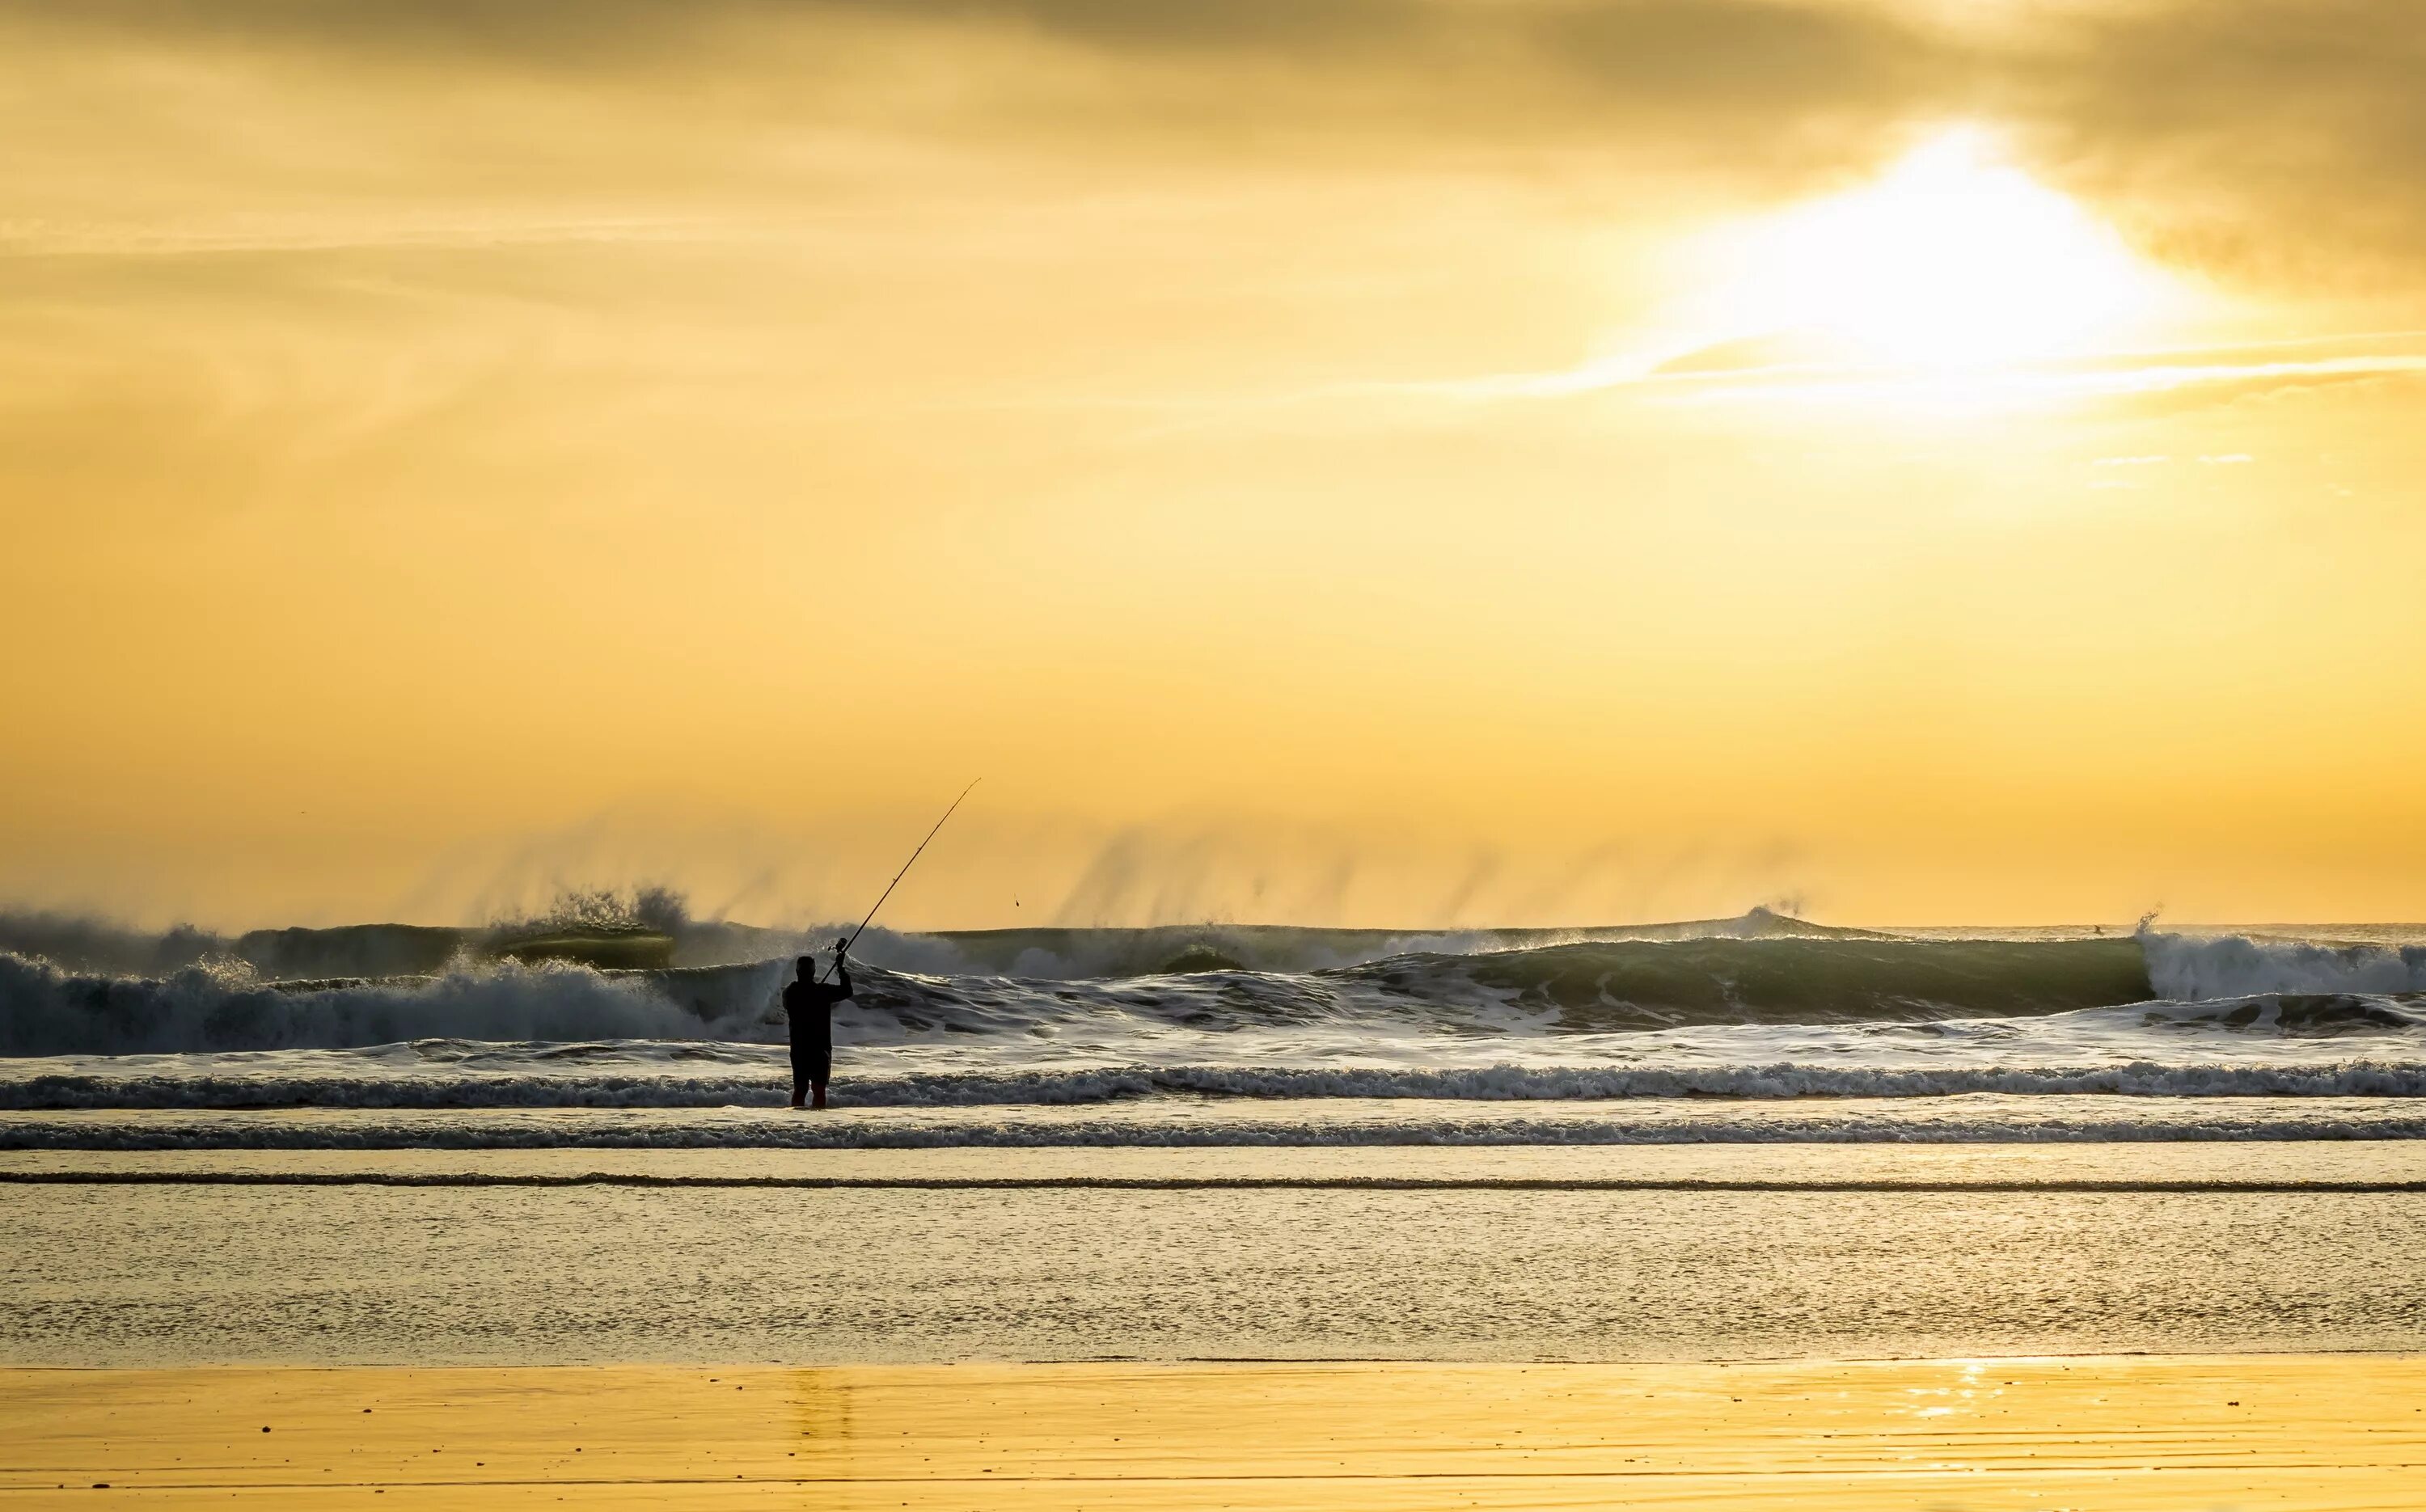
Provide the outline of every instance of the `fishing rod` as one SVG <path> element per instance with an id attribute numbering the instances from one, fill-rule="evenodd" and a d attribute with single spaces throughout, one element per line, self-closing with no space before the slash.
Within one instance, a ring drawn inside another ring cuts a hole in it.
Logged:
<path id="1" fill-rule="evenodd" d="M 847 940 L 838 941 L 835 960 L 826 971 L 837 970 L 842 959 L 868 925 L 891 893 L 952 814 L 982 778 L 973 780 L 953 802 L 929 832 L 871 908 L 866 915 Z M 817 980 L 823 983 L 827 973 L 821 972 Z"/>

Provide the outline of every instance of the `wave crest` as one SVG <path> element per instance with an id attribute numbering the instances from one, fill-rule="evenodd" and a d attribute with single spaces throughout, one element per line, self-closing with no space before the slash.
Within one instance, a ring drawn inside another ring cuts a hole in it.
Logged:
<path id="1" fill-rule="evenodd" d="M 609 975 L 575 966 L 503 964 L 426 977 L 264 985 L 240 969 L 191 967 L 161 979 L 72 974 L 42 962 L 0 954 L 0 1054 L 21 1056 L 83 1054 L 157 1054 L 232 1050 L 343 1049 L 438 1037 L 500 1040 L 738 1037 L 747 1031 L 751 998 L 763 1007 L 783 968 L 775 963 L 733 973 Z M 684 975 L 748 979 L 715 983 L 669 981 Z"/>
<path id="2" fill-rule="evenodd" d="M 2154 995 L 2169 1000 L 2190 1002 L 2241 998 L 2269 994 L 2403 994 L 2426 992 L 2426 945 L 2333 944 L 2234 935 L 2192 936 L 2149 933 L 2141 937 Z"/>
<path id="3" fill-rule="evenodd" d="M 1373 1039 L 1646 1033 L 1701 1027 L 1939 1023 L 1952 1021 L 2030 1019 L 2146 1005 L 2181 1023 L 2285 1035 L 2416 1027 L 2417 1015 L 2392 999 L 2426 992 L 2426 947 L 2329 946 L 2240 937 L 2145 936 L 2038 941 L 1771 937 L 1584 941 L 1464 953 L 1434 949 L 1302 973 L 1226 969 L 1091 979 L 860 971 L 858 1000 L 836 1021 L 845 1042 L 887 1043 L 931 1034 L 1020 1039 L 1084 1033 L 1140 1046 L 1160 1035 L 1306 1029 Z M 460 965 L 429 975 L 267 982 L 244 965 L 193 966 L 155 978 L 86 973 L 0 953 L 0 1054 L 16 1056 L 355 1049 L 406 1041 L 776 1040 L 784 1031 L 766 1018 L 791 969 L 786 957 L 732 966 L 606 973 L 569 963 Z M 2183 1016 L 2165 1005 L 2221 1003 L 2223 1011 Z"/>

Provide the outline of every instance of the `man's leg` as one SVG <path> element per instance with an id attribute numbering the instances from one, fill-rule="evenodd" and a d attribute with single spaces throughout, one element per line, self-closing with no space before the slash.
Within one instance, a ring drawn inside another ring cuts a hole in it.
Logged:
<path id="1" fill-rule="evenodd" d="M 811 1111 L 824 1111 L 827 1106 L 827 1081 L 823 1077 L 811 1082 L 813 1099 L 810 1104 Z"/>
<path id="2" fill-rule="evenodd" d="M 808 1068 L 803 1058 L 796 1054 L 792 1063 L 793 1079 L 789 1106 L 796 1110 L 801 1108 L 809 1082 Z M 820 1105 L 822 1105 L 822 1087 L 820 1083 L 819 1093 Z"/>

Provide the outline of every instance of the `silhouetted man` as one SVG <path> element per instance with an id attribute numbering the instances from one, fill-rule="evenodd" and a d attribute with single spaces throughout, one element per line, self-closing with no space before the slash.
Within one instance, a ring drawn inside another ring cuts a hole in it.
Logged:
<path id="1" fill-rule="evenodd" d="M 793 1081 L 790 1108 L 802 1108 L 804 1094 L 814 1094 L 809 1108 L 824 1111 L 832 1060 L 832 1010 L 836 1004 L 850 999 L 852 990 L 845 958 L 848 941 L 836 941 L 833 983 L 818 983 L 813 956 L 798 957 L 795 982 L 784 989 L 783 1005 L 788 1021 Z"/>

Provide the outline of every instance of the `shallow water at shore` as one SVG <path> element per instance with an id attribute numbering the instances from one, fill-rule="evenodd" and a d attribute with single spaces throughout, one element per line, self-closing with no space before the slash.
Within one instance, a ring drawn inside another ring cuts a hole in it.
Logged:
<path id="1" fill-rule="evenodd" d="M 2058 1163 L 1999 1174 L 1972 1149 L 1949 1161 L 1805 1147 L 1732 1152 L 1739 1190 L 1521 1186 L 1501 1151 L 1363 1152 L 1329 1184 L 1210 1185 L 1195 1152 L 1090 1152 L 1092 1172 L 1165 1176 L 1126 1188 L 1014 1184 L 1026 1156 L 1007 1156 L 956 1186 L 902 1181 L 926 1154 L 891 1155 L 897 1177 L 858 1187 L 15 1185 L 0 1214 L 0 1360 L 12 1363 L 789 1361 L 1233 1358 L 1693 1359 L 2252 1349 L 2309 1351 L 2426 1349 L 2426 1198 L 2413 1144 L 2267 1147 L 2247 1171 L 2220 1145 L 2204 1163 L 2134 1147 L 2078 1147 Z M 1571 1176 L 1624 1177 L 1623 1151 L 1579 1151 Z M 1724 1173 L 1728 1157 L 1702 1150 L 1665 1174 Z M 1551 1170 L 1547 1150 L 1520 1157 L 1531 1179 Z M 572 1169 L 573 1151 L 511 1159 Z M 57 1156 L 19 1155 L 11 1168 L 59 1167 Z M 2102 1173 L 2128 1189 L 2080 1189 Z M 1265 1174 L 1304 1177 L 1294 1160 Z"/>

